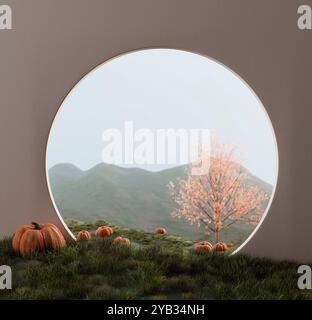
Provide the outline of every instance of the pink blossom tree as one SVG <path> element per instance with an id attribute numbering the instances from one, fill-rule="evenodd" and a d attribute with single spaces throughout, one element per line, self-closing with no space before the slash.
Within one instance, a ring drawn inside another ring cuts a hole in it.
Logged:
<path id="1" fill-rule="evenodd" d="M 192 175 L 192 168 L 197 165 L 192 164 L 188 167 L 186 180 L 180 179 L 176 184 L 171 181 L 169 187 L 172 196 L 178 206 L 176 210 L 172 213 L 173 217 L 185 218 L 188 222 L 199 227 L 204 226 L 206 234 L 214 233 L 216 242 L 220 242 L 220 234 L 223 230 L 240 221 L 255 225 L 260 221 L 262 213 L 261 205 L 269 196 L 257 187 L 248 183 L 248 177 L 250 174 L 242 167 L 241 163 L 235 160 L 234 155 L 236 148 L 230 145 L 222 144 L 218 139 L 214 138 L 211 143 L 210 152 L 210 156 L 206 158 L 202 157 L 202 161 L 209 161 L 209 171 L 201 175 Z"/>

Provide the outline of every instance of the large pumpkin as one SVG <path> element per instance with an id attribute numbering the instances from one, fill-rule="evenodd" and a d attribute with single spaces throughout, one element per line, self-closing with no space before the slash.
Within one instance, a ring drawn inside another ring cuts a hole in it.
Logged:
<path id="1" fill-rule="evenodd" d="M 80 231 L 77 236 L 77 239 L 80 240 L 90 240 L 91 238 L 91 233 L 88 231 Z"/>
<path id="2" fill-rule="evenodd" d="M 103 226 L 99 227 L 96 231 L 96 236 L 99 237 L 105 237 L 109 236 L 113 234 L 113 229 L 111 227 L 107 226 Z"/>
<path id="3" fill-rule="evenodd" d="M 36 252 L 41 251 L 50 250 L 60 248 L 66 245 L 66 242 L 62 234 L 56 226 L 52 224 L 39 224 L 34 222 L 29 225 L 24 225 L 17 229 L 14 235 L 12 240 L 12 244 L 14 251 L 19 253 L 23 256 Z"/>
<path id="4" fill-rule="evenodd" d="M 165 228 L 161 227 L 157 228 L 156 227 L 155 232 L 158 234 L 166 234 L 167 232 Z"/>
<path id="5" fill-rule="evenodd" d="M 227 245 L 224 243 L 220 242 L 216 244 L 215 243 L 214 249 L 215 251 L 222 252 L 227 251 L 228 249 Z"/>
<path id="6" fill-rule="evenodd" d="M 211 243 L 206 241 L 202 241 L 197 243 L 194 245 L 194 250 L 197 252 L 211 252 L 213 249 L 213 247 Z"/>
<path id="7" fill-rule="evenodd" d="M 119 244 L 130 245 L 130 240 L 127 238 L 120 236 L 119 236 L 115 238 L 114 241 L 114 242 Z"/>

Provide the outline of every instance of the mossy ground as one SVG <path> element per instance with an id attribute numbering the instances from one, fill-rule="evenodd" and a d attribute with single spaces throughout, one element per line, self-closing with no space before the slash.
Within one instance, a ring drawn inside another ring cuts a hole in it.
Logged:
<path id="1" fill-rule="evenodd" d="M 58 251 L 36 254 L 23 259 L 12 251 L 10 239 L 0 242 L 0 265 L 11 265 L 13 272 L 13 290 L 0 290 L 0 299 L 159 299 L 312 299 L 312 292 L 297 289 L 297 264 L 293 262 L 275 262 L 265 259 L 252 258 L 240 255 L 231 256 L 222 253 L 200 254 L 193 252 L 191 242 L 167 235 L 159 235 L 121 228 L 115 228 L 115 233 L 111 237 L 74 242 Z M 113 239 L 119 235 L 127 236 L 132 242 L 131 246 L 118 245 L 113 243 Z M 94 230 L 97 225 L 81 224 L 76 224 L 71 226 L 74 232 L 84 229 Z"/>

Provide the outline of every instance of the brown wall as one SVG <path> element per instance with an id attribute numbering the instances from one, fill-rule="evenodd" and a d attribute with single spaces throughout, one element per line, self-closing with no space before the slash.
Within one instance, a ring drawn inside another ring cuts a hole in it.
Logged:
<path id="1" fill-rule="evenodd" d="M 7 0 L 0 3 L 11 5 L 13 10 L 13 30 L 7 31 L 0 30 L 0 145 L 1 149 L 0 170 L 0 235 L 10 235 L 19 224 L 33 220 L 54 222 L 61 226 L 49 197 L 45 173 L 45 149 L 50 126 L 54 116 L 63 99 L 75 83 L 95 66 L 109 58 L 127 51 L 145 47 L 167 47 L 192 50 L 215 58 L 235 71 L 250 84 L 265 106 L 273 123 L 279 147 L 280 166 L 278 187 L 270 212 L 257 233 L 242 251 L 254 255 L 312 261 L 311 243 L 312 239 L 311 163 L 312 159 L 310 122 L 312 117 L 311 105 L 312 49 L 312 31 L 298 31 L 297 26 L 297 9 L 299 4 L 312 4 L 312 0 L 195 0 L 128 0 Z"/>

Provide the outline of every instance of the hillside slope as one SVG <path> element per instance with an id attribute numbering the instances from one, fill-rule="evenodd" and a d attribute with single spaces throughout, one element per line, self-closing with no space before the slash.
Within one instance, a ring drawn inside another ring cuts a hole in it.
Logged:
<path id="1" fill-rule="evenodd" d="M 66 247 L 59 250 L 46 253 L 40 253 L 24 258 L 13 252 L 10 240 L 0 241 L 0 265 L 8 265 L 12 266 L 13 284 L 12 290 L 0 290 L 0 299 L 59 299 L 150 299 L 154 300 L 161 299 L 312 299 L 311 290 L 299 290 L 297 284 L 298 277 L 297 270 L 298 264 L 287 262 L 274 262 L 264 259 L 254 258 L 238 255 L 230 256 L 226 253 L 208 253 L 198 254 L 192 250 L 192 242 L 166 235 L 165 236 L 118 227 L 114 227 L 114 234 L 106 238 L 93 238 L 89 241 L 72 242 Z M 106 222 L 100 222 L 94 225 L 76 224 L 70 226 L 75 233 L 81 230 L 94 230 L 101 224 Z M 130 246 L 117 245 L 113 242 L 114 238 L 121 235 L 127 237 L 132 241 Z"/>

